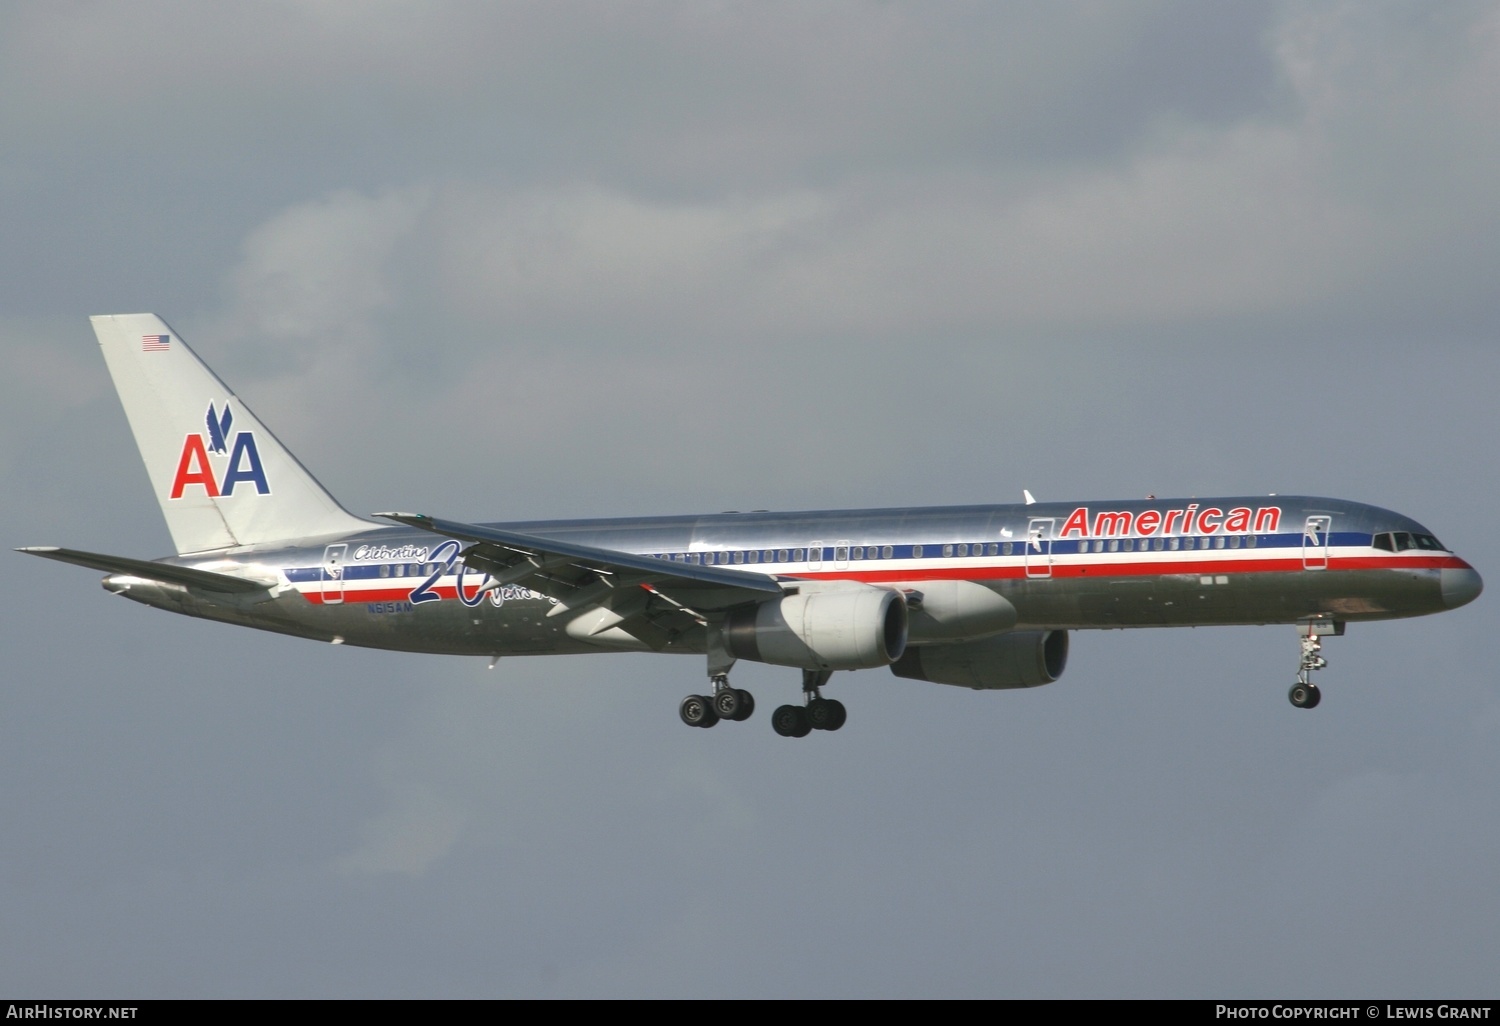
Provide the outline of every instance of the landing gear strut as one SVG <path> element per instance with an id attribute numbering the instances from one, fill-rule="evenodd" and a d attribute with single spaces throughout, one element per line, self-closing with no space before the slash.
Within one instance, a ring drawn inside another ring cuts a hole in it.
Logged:
<path id="1" fill-rule="evenodd" d="M 755 702 L 752 694 L 745 690 L 730 687 L 727 672 L 711 676 L 712 695 L 689 695 L 682 702 L 679 709 L 680 717 L 686 725 L 698 727 L 712 727 L 721 720 L 742 721 L 750 718 L 755 708 Z"/>
<path id="2" fill-rule="evenodd" d="M 1309 709 L 1314 708 L 1321 702 L 1321 691 L 1310 680 L 1311 672 L 1327 668 L 1328 662 L 1321 654 L 1321 638 L 1325 636 L 1341 636 L 1344 632 L 1344 623 L 1320 619 L 1311 619 L 1298 622 L 1301 650 L 1301 658 L 1296 679 L 1288 694 L 1291 704 L 1298 708 Z"/>
<path id="3" fill-rule="evenodd" d="M 772 715 L 772 726 L 778 735 L 790 737 L 804 737 L 813 730 L 835 731 L 843 726 L 847 718 L 845 706 L 839 700 L 822 698 L 820 689 L 832 675 L 830 670 L 803 670 L 804 706 L 785 705 L 778 708 Z"/>

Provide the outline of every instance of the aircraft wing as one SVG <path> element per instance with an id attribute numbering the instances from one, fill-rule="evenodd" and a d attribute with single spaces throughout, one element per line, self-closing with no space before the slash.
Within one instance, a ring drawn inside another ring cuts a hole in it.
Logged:
<path id="1" fill-rule="evenodd" d="M 270 585 L 243 578 L 202 570 L 157 562 L 48 546 L 18 548 L 17 551 L 82 566 L 112 574 L 125 574 L 149 580 L 229 594 L 244 594 L 267 591 Z"/>
<path id="2" fill-rule="evenodd" d="M 409 513 L 387 512 L 374 515 L 471 544 L 461 554 L 466 565 L 490 574 L 489 588 L 516 584 L 558 600 L 550 615 L 598 610 L 594 635 L 610 629 L 623 630 L 654 648 L 663 648 L 687 629 L 706 624 L 715 614 L 729 607 L 785 594 L 781 585 L 773 575 L 674 561 Z"/>

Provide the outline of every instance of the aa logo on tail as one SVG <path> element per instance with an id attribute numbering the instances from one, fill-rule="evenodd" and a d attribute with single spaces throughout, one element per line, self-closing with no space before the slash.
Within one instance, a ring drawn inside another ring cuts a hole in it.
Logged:
<path id="1" fill-rule="evenodd" d="M 270 491 L 253 431 L 238 431 L 229 442 L 233 416 L 227 399 L 221 416 L 211 401 L 206 414 L 206 432 L 185 437 L 170 493 L 170 499 L 181 499 L 186 488 L 193 485 L 201 486 L 208 497 L 230 496 L 240 483 L 253 483 L 258 494 L 267 495 Z M 221 478 L 217 476 L 209 452 L 221 457 L 227 453 L 228 458 Z"/>

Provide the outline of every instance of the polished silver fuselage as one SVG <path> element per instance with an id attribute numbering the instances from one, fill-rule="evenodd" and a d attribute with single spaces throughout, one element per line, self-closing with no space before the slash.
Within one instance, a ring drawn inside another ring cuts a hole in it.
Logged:
<path id="1" fill-rule="evenodd" d="M 771 512 L 493 524 L 521 534 L 684 563 L 771 575 L 784 582 L 855 581 L 901 591 L 917 600 L 941 581 L 971 582 L 1002 596 L 1017 610 L 1016 629 L 1077 629 L 1373 620 L 1424 615 L 1469 602 L 1481 588 L 1477 573 L 1410 518 L 1373 506 L 1325 498 L 1263 496 L 1222 498 L 775 513 Z M 464 544 L 415 529 L 371 525 L 369 531 L 272 547 L 249 547 L 175 557 L 165 562 L 263 581 L 271 588 L 247 598 L 117 574 L 104 579 L 108 590 L 172 611 L 325 641 L 404 651 L 492 656 L 647 650 L 635 639 L 569 630 L 579 611 L 524 586 L 486 587 L 486 574 L 464 566 Z M 707 632 L 689 629 L 659 651 L 704 653 Z M 1380 536 L 1430 539 L 1426 548 L 1377 548 Z M 945 640 L 922 635 L 920 618 L 913 623 L 912 646 Z"/>

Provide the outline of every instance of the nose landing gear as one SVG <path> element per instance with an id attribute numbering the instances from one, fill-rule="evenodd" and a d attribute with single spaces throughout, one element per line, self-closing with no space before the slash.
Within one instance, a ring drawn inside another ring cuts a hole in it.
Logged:
<path id="1" fill-rule="evenodd" d="M 1310 673 L 1327 667 L 1329 661 L 1321 655 L 1321 638 L 1327 636 L 1341 636 L 1344 632 L 1344 623 L 1321 619 L 1308 619 L 1298 622 L 1301 650 L 1301 658 L 1296 679 L 1288 694 L 1289 701 L 1297 708 L 1308 709 L 1314 708 L 1321 702 L 1321 693 L 1317 686 L 1311 682 Z"/>

